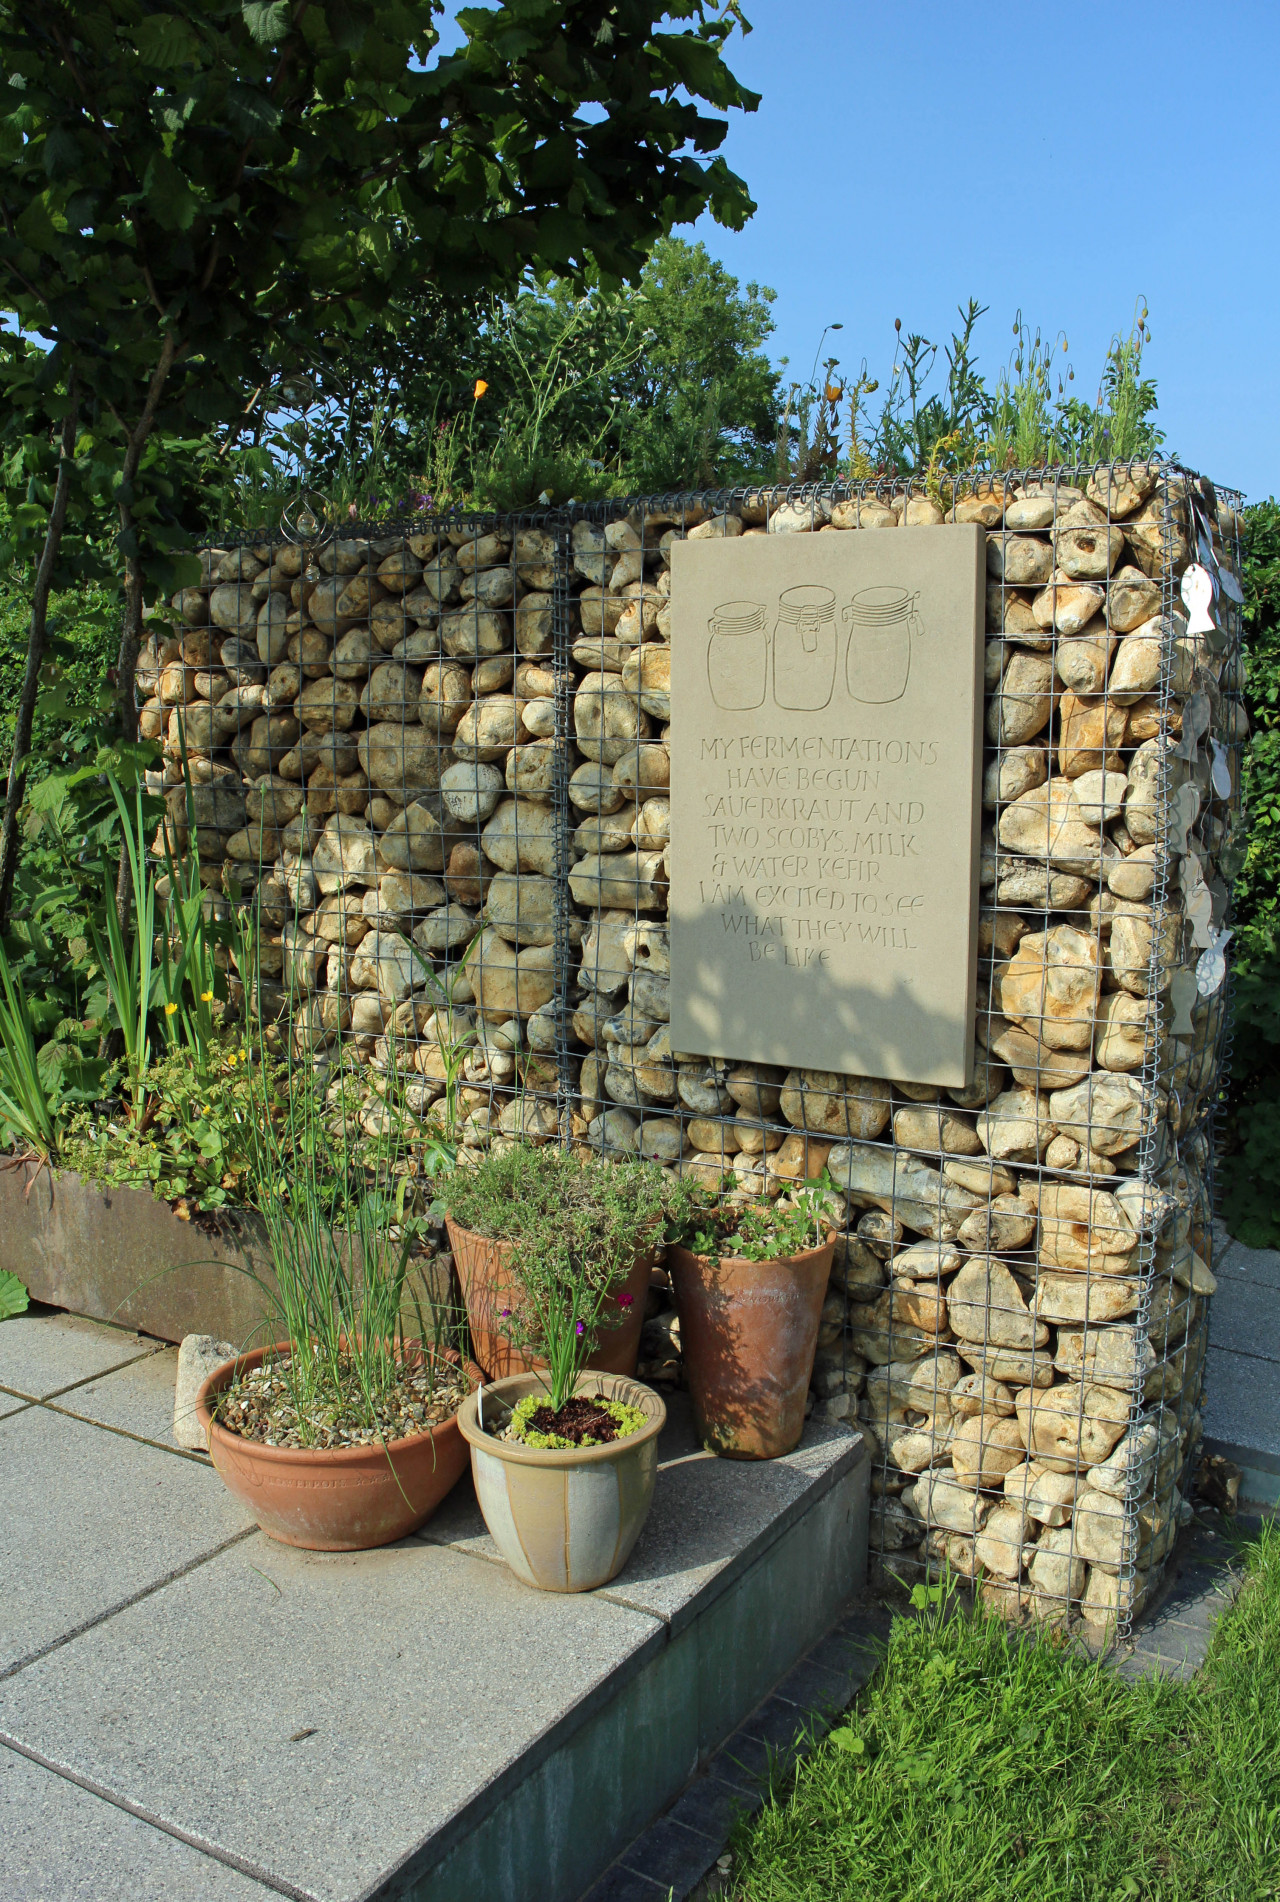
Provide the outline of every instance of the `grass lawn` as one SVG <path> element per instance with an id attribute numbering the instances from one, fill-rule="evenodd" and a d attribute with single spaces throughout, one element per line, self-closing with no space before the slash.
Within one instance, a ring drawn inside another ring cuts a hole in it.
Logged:
<path id="1" fill-rule="evenodd" d="M 1280 1897 L 1280 1529 L 1269 1525 L 1248 1549 L 1249 1576 L 1197 1679 L 1186 1685 L 1149 1678 L 1134 1683 L 1060 1646 L 1012 1641 L 995 1618 L 944 1617 L 935 1606 L 918 1619 L 895 1619 L 884 1666 L 847 1719 L 787 1781 L 734 1842 L 734 1902 L 1077 1902 L 1245 1902 Z"/>

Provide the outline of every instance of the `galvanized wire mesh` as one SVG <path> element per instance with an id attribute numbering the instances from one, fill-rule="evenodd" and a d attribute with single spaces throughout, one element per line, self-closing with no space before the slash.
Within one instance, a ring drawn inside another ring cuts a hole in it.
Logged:
<path id="1" fill-rule="evenodd" d="M 269 542 L 207 550 L 205 584 L 174 599 L 177 627 L 145 656 L 143 730 L 167 738 L 162 783 L 183 816 L 178 727 L 189 756 L 206 883 L 230 898 L 256 891 L 263 910 L 264 1012 L 300 1051 L 366 1066 L 369 1122 L 456 1136 L 464 1162 L 497 1141 L 571 1142 L 611 1155 L 642 1154 L 733 1195 L 783 1196 L 802 1179 L 822 1178 L 839 1238 L 811 1388 L 815 1411 L 864 1430 L 874 1452 L 872 1540 L 876 1564 L 909 1584 L 949 1565 L 999 1610 L 1106 1634 L 1127 1630 L 1172 1549 L 1197 1448 L 1211 1253 L 1214 1122 L 1226 1055 L 1225 986 L 1194 980 L 1226 922 L 1243 734 L 1238 500 L 1178 466 L 1146 462 L 978 475 L 952 492 L 907 481 L 683 494 L 524 515 L 352 524 L 323 545 Z M 946 520 L 978 521 L 988 533 L 986 734 L 975 1078 L 962 1090 L 710 1059 L 670 1048 L 666 908 L 670 810 L 670 544 L 676 537 L 879 531 Z M 679 1379 L 679 1327 L 660 1293 L 645 1335 L 641 1377 Z M 1192 562 L 1212 581 L 1208 631 L 1192 633 L 1180 587 Z M 408 1085 L 388 1103 L 388 1064 Z"/>

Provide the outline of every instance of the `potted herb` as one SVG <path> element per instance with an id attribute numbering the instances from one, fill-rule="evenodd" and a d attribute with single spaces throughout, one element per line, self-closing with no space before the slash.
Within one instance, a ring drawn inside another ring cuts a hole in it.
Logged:
<path id="1" fill-rule="evenodd" d="M 664 1230 L 675 1186 L 654 1164 L 582 1160 L 560 1147 L 516 1144 L 488 1154 L 477 1167 L 454 1171 L 447 1193 L 446 1223 L 466 1310 L 474 1360 L 491 1380 L 531 1370 L 546 1354 L 536 1337 L 520 1327 L 519 1311 L 525 1298 L 521 1260 L 562 1244 L 593 1290 L 605 1289 L 593 1325 L 594 1348 L 586 1364 L 595 1370 L 634 1375 L 651 1271 L 661 1257 Z"/>
<path id="2" fill-rule="evenodd" d="M 420 1526 L 461 1476 L 468 1462 L 456 1415 L 476 1376 L 449 1343 L 448 1315 L 430 1299 L 415 1301 L 417 1332 L 406 1326 L 407 1288 L 415 1224 L 404 1212 L 406 1178 L 397 1175 L 387 1150 L 371 1152 L 354 1140 L 342 1092 L 291 1062 L 283 1086 L 266 1083 L 261 1063 L 255 1063 L 250 1174 L 255 1201 L 262 1212 L 275 1286 L 263 1286 L 276 1320 L 276 1342 L 223 1364 L 203 1383 L 196 1406 L 215 1468 L 268 1534 L 289 1544 L 322 1550 L 357 1550 L 393 1542 Z"/>
<path id="3" fill-rule="evenodd" d="M 538 1349 L 545 1358 L 544 1371 L 515 1374 L 481 1387 L 464 1401 L 458 1420 L 469 1446 L 476 1492 L 488 1529 L 516 1577 L 543 1590 L 588 1591 L 612 1579 L 626 1563 L 650 1509 L 657 1467 L 657 1439 L 667 1416 L 664 1404 L 654 1391 L 620 1374 L 586 1370 L 613 1302 L 629 1298 L 600 1258 L 575 1247 L 571 1228 L 513 1248 L 505 1264 L 515 1283 L 515 1299 L 505 1319 L 514 1348 L 528 1356 Z"/>
<path id="4" fill-rule="evenodd" d="M 808 1185 L 776 1203 L 695 1197 L 683 1225 L 681 1243 L 668 1249 L 668 1267 L 679 1312 L 684 1369 L 700 1439 L 711 1451 L 733 1458 L 774 1458 L 794 1449 L 803 1431 L 806 1399 L 834 1249 L 820 1189 Z"/>

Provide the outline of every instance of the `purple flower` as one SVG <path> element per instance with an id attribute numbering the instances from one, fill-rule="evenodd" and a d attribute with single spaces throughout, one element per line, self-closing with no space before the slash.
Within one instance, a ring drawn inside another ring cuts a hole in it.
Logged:
<path id="1" fill-rule="evenodd" d="M 585 1332 L 585 1324 L 580 1320 L 576 1325 L 576 1333 L 580 1338 Z"/>
<path id="2" fill-rule="evenodd" d="M 510 1316 L 511 1312 L 510 1308 L 503 1308 L 500 1312 L 500 1318 L 507 1318 Z"/>
<path id="3" fill-rule="evenodd" d="M 625 1293 L 617 1297 L 619 1306 L 625 1310 L 633 1304 L 633 1298 L 629 1293 Z"/>

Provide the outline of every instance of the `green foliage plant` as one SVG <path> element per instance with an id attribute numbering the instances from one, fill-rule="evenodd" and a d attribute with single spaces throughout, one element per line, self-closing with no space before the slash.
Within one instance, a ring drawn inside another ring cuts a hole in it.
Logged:
<path id="1" fill-rule="evenodd" d="M 694 1253 L 706 1257 L 736 1258 L 759 1262 L 788 1259 L 824 1244 L 832 1224 L 825 1210 L 831 1192 L 819 1181 L 810 1181 L 776 1202 L 765 1199 L 737 1200 L 729 1193 L 737 1184 L 730 1175 L 722 1183 L 722 1199 L 702 1189 L 689 1189 L 683 1211 L 679 1239 Z"/>
<path id="2" fill-rule="evenodd" d="M 111 1010 L 124 1047 L 124 1079 L 134 1119 L 141 1121 L 146 1095 L 145 1080 L 151 1057 L 151 1018 L 155 977 L 156 905 L 155 880 L 148 857 L 147 834 L 140 788 L 136 788 L 132 814 L 118 786 L 111 787 L 122 816 L 122 848 L 133 902 L 123 918 L 111 888 L 107 888 L 101 928 L 96 919 L 90 922 L 95 952 L 106 984 Z M 165 1016 L 173 1016 L 179 1007 L 172 998 L 165 999 Z"/>
<path id="3" fill-rule="evenodd" d="M 962 1614 L 948 1585 L 916 1588 L 911 1616 L 895 1616 L 879 1667 L 852 1710 L 793 1772 L 777 1778 L 760 1811 L 734 1834 L 734 1902 L 861 1902 L 868 1896 L 996 1902 L 1115 1902 L 1274 1902 L 1280 1865 L 1280 1679 L 1273 1667 L 1280 1636 L 1280 1530 L 1264 1521 L 1259 1537 L 1241 1551 L 1247 1575 L 1238 1599 L 1217 1621 L 1205 1663 L 1192 1677 L 1160 1672 L 1126 1676 L 1113 1658 L 1092 1659 L 1080 1645 L 1027 1641 L 992 1613 Z"/>
<path id="4" fill-rule="evenodd" d="M 15 1274 L 6 1270 L 0 1270 L 0 1320 L 11 1318 L 27 1311 L 29 1303 L 28 1290 Z"/>
<path id="5" fill-rule="evenodd" d="M 21 978 L 13 970 L 0 943 L 0 1136 L 6 1143 L 19 1142 L 24 1148 L 48 1163 L 59 1147 L 59 1094 L 57 1082 L 40 1063 L 35 1027 Z"/>
<path id="6" fill-rule="evenodd" d="M 248 1172 L 251 1198 L 263 1219 L 274 1278 L 271 1283 L 245 1268 L 260 1283 L 269 1303 L 276 1337 L 290 1344 L 281 1371 L 288 1384 L 302 1444 L 319 1444 L 323 1430 L 349 1414 L 349 1423 L 379 1431 L 379 1402 L 395 1389 L 407 1364 L 421 1351 L 431 1394 L 451 1342 L 451 1319 L 443 1307 L 416 1299 L 418 1334 L 408 1335 L 405 1319 L 415 1227 L 404 1219 L 404 1186 L 385 1155 L 370 1165 L 340 1089 L 334 1104 L 316 1067 L 295 1055 L 291 1045 L 279 1065 L 250 1048 L 248 1056 Z M 340 1047 L 335 1061 L 341 1071 L 344 1054 Z"/>
<path id="7" fill-rule="evenodd" d="M 1247 847 L 1234 890 L 1232 1002 L 1234 1036 L 1221 1175 L 1224 1215 L 1232 1234 L 1253 1247 L 1280 1247 L 1280 1025 L 1280 504 L 1273 498 L 1245 509 L 1244 581 L 1247 676 L 1245 703 L 1253 731 L 1242 756 L 1242 789 L 1248 820 Z"/>
<path id="8" fill-rule="evenodd" d="M 567 1449 L 601 1443 L 588 1436 L 576 1442 L 553 1431 L 542 1431 L 531 1424 L 532 1416 L 547 1402 L 537 1393 L 523 1397 L 512 1411 L 511 1420 L 512 1436 L 524 1444 L 534 1448 Z M 600 1399 L 598 1403 L 612 1417 L 618 1438 L 624 1438 L 640 1430 L 646 1423 L 646 1415 L 639 1409 L 617 1400 Z"/>
<path id="9" fill-rule="evenodd" d="M 630 1301 L 621 1290 L 639 1255 L 659 1241 L 679 1205 L 680 1191 L 655 1164 L 580 1159 L 559 1147 L 515 1144 L 489 1155 L 473 1169 L 457 1169 L 443 1193 L 450 1215 L 459 1225 L 491 1239 L 512 1242 L 510 1265 L 520 1293 L 504 1320 L 509 1338 L 521 1351 L 547 1360 L 551 1404 L 557 1411 L 570 1396 L 611 1310 Z"/>

